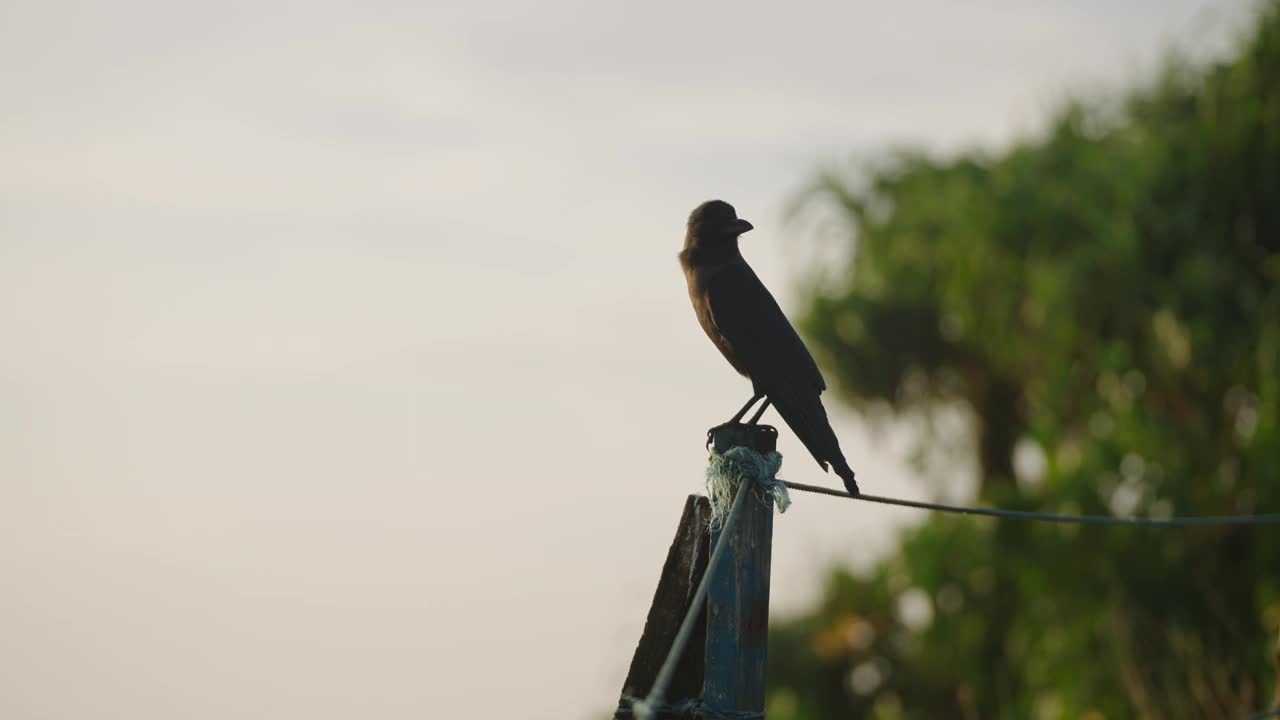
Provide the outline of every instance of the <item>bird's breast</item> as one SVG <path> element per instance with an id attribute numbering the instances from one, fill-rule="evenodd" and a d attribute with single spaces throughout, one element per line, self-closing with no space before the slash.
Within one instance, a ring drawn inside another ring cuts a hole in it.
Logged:
<path id="1" fill-rule="evenodd" d="M 724 281 L 727 273 L 733 273 L 727 263 L 712 266 L 686 267 L 686 276 L 690 298 L 698 321 L 705 333 L 722 355 L 741 375 L 750 378 L 750 373 L 730 342 L 716 322 L 712 310 L 712 295 L 716 296 L 718 301 L 723 301 L 735 292 L 735 283 Z"/>

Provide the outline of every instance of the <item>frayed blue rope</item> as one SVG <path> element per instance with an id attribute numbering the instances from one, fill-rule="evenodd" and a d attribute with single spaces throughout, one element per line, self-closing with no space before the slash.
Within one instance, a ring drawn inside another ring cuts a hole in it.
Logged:
<path id="1" fill-rule="evenodd" d="M 786 484 L 776 477 L 782 465 L 782 455 L 775 451 L 763 454 L 751 448 L 738 446 L 731 448 L 722 455 L 713 451 L 710 456 L 706 476 L 706 488 L 711 507 L 711 512 L 708 523 L 712 531 L 719 530 L 738 487 L 744 481 L 754 482 L 756 499 L 765 504 L 770 495 L 780 513 L 784 513 L 791 503 Z"/>

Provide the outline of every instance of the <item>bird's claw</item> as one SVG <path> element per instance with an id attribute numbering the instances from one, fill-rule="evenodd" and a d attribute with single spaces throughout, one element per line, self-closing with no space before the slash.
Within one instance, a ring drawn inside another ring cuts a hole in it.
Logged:
<path id="1" fill-rule="evenodd" d="M 739 424 L 734 422 L 726 422 L 708 429 L 706 439 L 706 448 L 710 449 L 714 442 L 714 438 L 717 431 Z"/>

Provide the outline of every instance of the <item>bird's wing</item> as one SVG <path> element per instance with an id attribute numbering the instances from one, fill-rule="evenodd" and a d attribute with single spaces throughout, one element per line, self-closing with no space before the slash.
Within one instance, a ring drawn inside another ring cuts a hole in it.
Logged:
<path id="1" fill-rule="evenodd" d="M 810 386 L 816 394 L 827 388 L 813 358 L 772 295 L 744 261 L 719 272 L 706 289 L 707 306 L 713 322 L 755 383 L 768 393 L 770 385 L 778 391 L 780 385 L 791 387 Z"/>

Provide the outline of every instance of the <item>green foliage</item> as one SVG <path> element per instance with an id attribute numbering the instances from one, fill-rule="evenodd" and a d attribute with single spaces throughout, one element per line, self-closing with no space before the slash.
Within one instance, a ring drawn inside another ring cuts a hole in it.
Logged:
<path id="1" fill-rule="evenodd" d="M 980 500 L 1001 506 L 1052 511 L 1145 515 L 1250 513 L 1280 509 L 1280 3 L 1271 3 L 1232 61 L 1204 69 L 1173 65 L 1154 83 L 1118 104 L 1074 104 L 1059 113 L 1046 136 L 991 157 L 975 154 L 944 160 L 904 152 L 855 179 L 824 175 L 808 198 L 834 206 L 848 219 L 852 258 L 842 283 L 814 293 L 803 326 L 841 398 L 858 407 L 887 406 L 900 413 L 964 407 L 975 421 Z M 937 516 L 906 536 L 899 551 L 864 578 L 837 571 L 819 608 L 773 629 L 770 660 L 771 718 L 1233 718 L 1270 705 L 1275 669 L 1269 664 L 1280 622 L 1280 531 L 1269 528 L 1128 529 L 985 522 Z M 1045 458 L 1038 482 L 1018 476 L 1016 453 Z"/>

